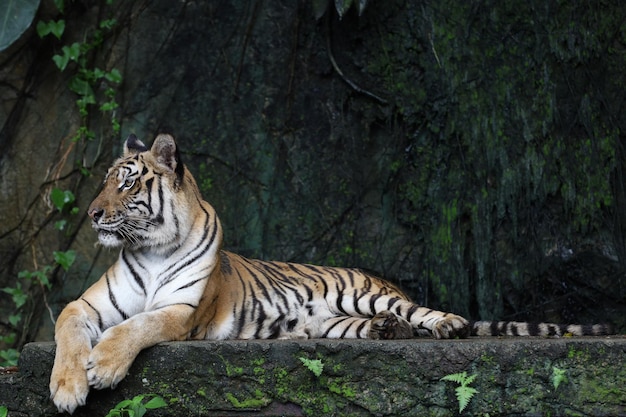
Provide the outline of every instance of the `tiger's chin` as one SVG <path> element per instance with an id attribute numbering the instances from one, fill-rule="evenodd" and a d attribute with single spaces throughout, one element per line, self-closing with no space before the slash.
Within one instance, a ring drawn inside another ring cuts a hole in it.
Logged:
<path id="1" fill-rule="evenodd" d="M 98 230 L 98 240 L 101 245 L 105 247 L 112 248 L 116 248 L 124 246 L 126 242 L 119 233 L 103 230 Z"/>

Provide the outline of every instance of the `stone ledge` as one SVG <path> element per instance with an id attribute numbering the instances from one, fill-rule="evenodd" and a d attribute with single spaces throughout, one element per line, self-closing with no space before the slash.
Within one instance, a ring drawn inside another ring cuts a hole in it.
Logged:
<path id="1" fill-rule="evenodd" d="M 440 381 L 443 376 L 464 371 L 477 375 L 471 386 L 478 390 L 464 412 L 469 415 L 512 416 L 569 415 L 626 416 L 626 336 L 601 338 L 538 339 L 534 338 L 476 339 L 444 341 L 426 340 L 388 341 L 311 340 L 303 341 L 216 341 L 164 343 L 141 352 L 124 381 L 114 390 L 92 391 L 85 406 L 75 412 L 74 416 L 103 416 L 120 401 L 141 394 L 159 394 L 170 404 L 167 408 L 149 411 L 147 416 L 281 415 L 290 416 L 313 415 L 386 415 L 449 416 L 458 415 L 458 403 L 454 394 L 455 383 Z M 48 399 L 48 381 L 55 348 L 54 343 L 33 343 L 25 346 L 20 359 L 19 372 L 0 376 L 0 404 L 9 407 L 9 416 L 55 416 L 57 411 Z M 305 367 L 299 358 L 320 359 L 324 366 L 322 374 L 318 377 Z M 555 390 L 553 374 L 555 369 L 563 370 L 565 377 Z"/>

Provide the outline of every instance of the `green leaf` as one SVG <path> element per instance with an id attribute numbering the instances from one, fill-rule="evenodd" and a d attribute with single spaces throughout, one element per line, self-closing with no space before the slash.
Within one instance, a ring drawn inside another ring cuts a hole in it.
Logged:
<path id="1" fill-rule="evenodd" d="M 0 406 L 0 417 L 7 417 L 8 415 L 8 411 L 7 407 L 4 406 Z"/>
<path id="2" fill-rule="evenodd" d="M 69 55 L 65 54 L 61 55 L 57 54 L 52 57 L 52 58 L 56 66 L 62 71 L 66 68 L 68 63 L 69 63 Z"/>
<path id="3" fill-rule="evenodd" d="M 69 190 L 62 190 L 58 188 L 54 188 L 51 190 L 50 197 L 52 202 L 57 209 L 60 213 L 66 206 L 71 204 L 75 201 L 75 197 L 73 193 Z"/>
<path id="4" fill-rule="evenodd" d="M 467 372 L 463 372 L 454 374 L 447 375 L 441 378 L 441 380 L 446 381 L 454 382 L 461 385 L 455 388 L 455 394 L 459 403 L 459 412 L 461 413 L 466 408 L 469 403 L 471 399 L 478 391 L 474 388 L 468 386 L 473 382 L 478 375 L 474 374 L 468 377 Z"/>
<path id="5" fill-rule="evenodd" d="M 164 399 L 158 396 L 156 396 L 153 398 L 145 404 L 145 408 L 148 409 L 156 409 L 160 408 L 167 407 L 167 404 L 164 400 Z"/>
<path id="6" fill-rule="evenodd" d="M 464 372 L 454 374 L 450 374 L 445 376 L 441 378 L 441 380 L 446 381 L 455 382 L 459 384 L 464 384 L 464 382 L 467 378 L 467 374 L 464 370 Z"/>
<path id="7" fill-rule="evenodd" d="M 62 13 L 64 12 L 64 0 L 54 0 L 54 3 L 57 8 L 61 14 Z"/>
<path id="8" fill-rule="evenodd" d="M 21 36 L 30 26 L 39 7 L 40 0 L 2 0 L 0 3 L 0 52 L 7 48 Z"/>
<path id="9" fill-rule="evenodd" d="M 67 220 L 63 219 L 54 223 L 55 230 L 56 229 L 60 231 L 64 230 L 67 224 Z"/>
<path id="10" fill-rule="evenodd" d="M 9 322 L 13 327 L 17 327 L 17 326 L 21 320 L 21 318 L 22 318 L 20 314 L 15 314 L 17 315 L 10 315 L 9 318 Z"/>
<path id="11" fill-rule="evenodd" d="M 313 360 L 302 357 L 299 357 L 300 361 L 304 364 L 304 366 L 312 372 L 315 376 L 319 377 L 322 373 L 324 365 L 320 359 Z"/>
<path id="12" fill-rule="evenodd" d="M 467 386 L 469 385 L 476 379 L 477 375 L 478 374 L 473 374 L 465 379 L 465 380 L 462 384 L 463 386 Z"/>
<path id="13" fill-rule="evenodd" d="M 93 72 L 93 76 L 94 80 L 96 80 L 104 77 L 105 75 L 105 71 L 99 68 L 94 68 Z"/>
<path id="14" fill-rule="evenodd" d="M 30 279 L 32 275 L 33 274 L 29 271 L 27 270 L 23 270 L 19 272 L 18 273 L 18 278 L 21 279 Z"/>
<path id="15" fill-rule="evenodd" d="M 553 367 L 552 382 L 555 390 L 557 390 L 561 383 L 569 381 L 568 380 L 566 374 L 566 370 L 558 368 L 554 366 Z"/>
<path id="16" fill-rule="evenodd" d="M 456 396 L 459 403 L 459 413 L 462 413 L 469 403 L 471 399 L 478 391 L 474 388 L 462 385 L 455 389 Z"/>
<path id="17" fill-rule="evenodd" d="M 114 409 L 119 410 L 125 409 L 126 408 L 133 403 L 131 402 L 133 401 L 126 399 L 128 400 L 123 400 L 118 403 L 115 407 Z"/>
<path id="18" fill-rule="evenodd" d="M 53 60 L 59 69 L 62 71 L 67 67 L 69 61 L 77 61 L 81 54 L 80 47 L 80 43 L 74 43 L 69 46 L 63 46 L 62 50 L 62 54 L 58 54 L 53 56 Z"/>
<path id="19" fill-rule="evenodd" d="M 9 334 L 4 336 L 0 336 L 0 342 L 1 342 L 8 345 L 15 343 L 16 339 L 16 335 L 15 333 L 11 333 Z"/>
<path id="20" fill-rule="evenodd" d="M 90 104 L 95 103 L 95 95 L 91 86 L 88 81 L 83 78 L 78 76 L 74 76 L 69 82 L 69 86 L 70 90 L 78 94 L 84 98 Z"/>
<path id="21" fill-rule="evenodd" d="M 18 362 L 19 354 L 19 353 L 16 349 L 10 348 L 11 349 L 1 350 L 0 353 L 0 358 L 4 360 L 0 361 L 0 366 L 16 366 Z"/>
<path id="22" fill-rule="evenodd" d="M 74 262 L 76 258 L 76 252 L 73 250 L 69 250 L 64 252 L 60 251 L 54 251 L 53 253 L 55 261 L 66 271 L 69 269 Z"/>
<path id="23" fill-rule="evenodd" d="M 105 74 L 105 77 L 108 81 L 116 83 L 120 83 L 122 80 L 122 76 L 120 72 L 116 68 L 112 68 L 111 71 Z"/>
<path id="24" fill-rule="evenodd" d="M 81 45 L 76 42 L 74 43 L 68 47 L 69 46 L 64 46 L 62 49 L 64 52 L 66 49 L 71 60 L 76 61 L 77 61 L 81 53 L 80 49 Z"/>
<path id="25" fill-rule="evenodd" d="M 47 265 L 42 271 L 36 271 L 32 274 L 31 279 L 33 279 L 33 281 L 37 282 L 43 285 L 49 289 L 51 288 L 51 283 L 49 282 L 48 275 L 47 275 L 52 269 L 51 265 Z"/>
<path id="26" fill-rule="evenodd" d="M 119 107 L 118 103 L 114 101 L 109 101 L 111 102 L 106 102 L 101 105 L 100 108 L 100 109 L 102 112 L 111 111 Z"/>
<path id="27" fill-rule="evenodd" d="M 58 21 L 51 21 L 47 22 L 39 21 L 37 25 L 37 31 L 38 35 L 42 38 L 46 36 L 51 33 L 58 39 L 60 39 L 65 29 L 65 21 L 62 19 Z"/>
<path id="28" fill-rule="evenodd" d="M 2 289 L 3 292 L 10 294 L 15 305 L 18 309 L 22 307 L 26 302 L 28 298 L 26 294 L 22 291 L 20 282 L 18 282 L 15 287 L 7 287 Z"/>
<path id="29" fill-rule="evenodd" d="M 99 27 L 103 29 L 110 29 L 116 25 L 117 24 L 117 20 L 115 19 L 108 19 L 100 22 Z"/>

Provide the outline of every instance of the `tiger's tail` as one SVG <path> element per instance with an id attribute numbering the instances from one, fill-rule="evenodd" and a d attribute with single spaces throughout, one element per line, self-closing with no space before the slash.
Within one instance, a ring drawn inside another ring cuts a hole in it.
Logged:
<path id="1" fill-rule="evenodd" d="M 537 323 L 506 321 L 476 321 L 471 323 L 471 336 L 542 336 L 546 337 L 551 336 L 557 337 L 568 336 L 598 336 L 616 334 L 612 325 L 608 324 L 579 325 L 577 324 L 558 324 L 541 322 Z"/>

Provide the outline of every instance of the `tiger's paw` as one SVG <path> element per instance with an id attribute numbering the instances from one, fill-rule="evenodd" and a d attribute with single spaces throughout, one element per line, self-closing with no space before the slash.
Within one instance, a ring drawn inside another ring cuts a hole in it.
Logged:
<path id="1" fill-rule="evenodd" d="M 117 344 L 112 340 L 104 340 L 94 347 L 90 355 L 87 365 L 87 378 L 90 386 L 96 389 L 115 388 L 120 381 L 126 376 L 127 372 L 131 365 L 135 355 L 129 355 L 125 352 L 112 348 Z"/>
<path id="2" fill-rule="evenodd" d="M 434 324 L 432 330 L 433 337 L 437 339 L 467 338 L 470 334 L 470 326 L 468 321 L 464 318 L 460 316 L 448 313 Z"/>
<path id="3" fill-rule="evenodd" d="M 413 329 L 409 322 L 390 311 L 382 311 L 375 315 L 371 320 L 370 329 L 368 335 L 370 339 L 407 339 L 413 337 Z"/>
<path id="4" fill-rule="evenodd" d="M 70 368 L 59 369 L 56 365 L 53 369 L 49 386 L 51 394 L 51 398 L 60 413 L 67 412 L 71 414 L 75 411 L 77 407 L 85 405 L 87 396 L 89 391 L 89 386 L 86 373 L 84 369 L 68 369 Z"/>

